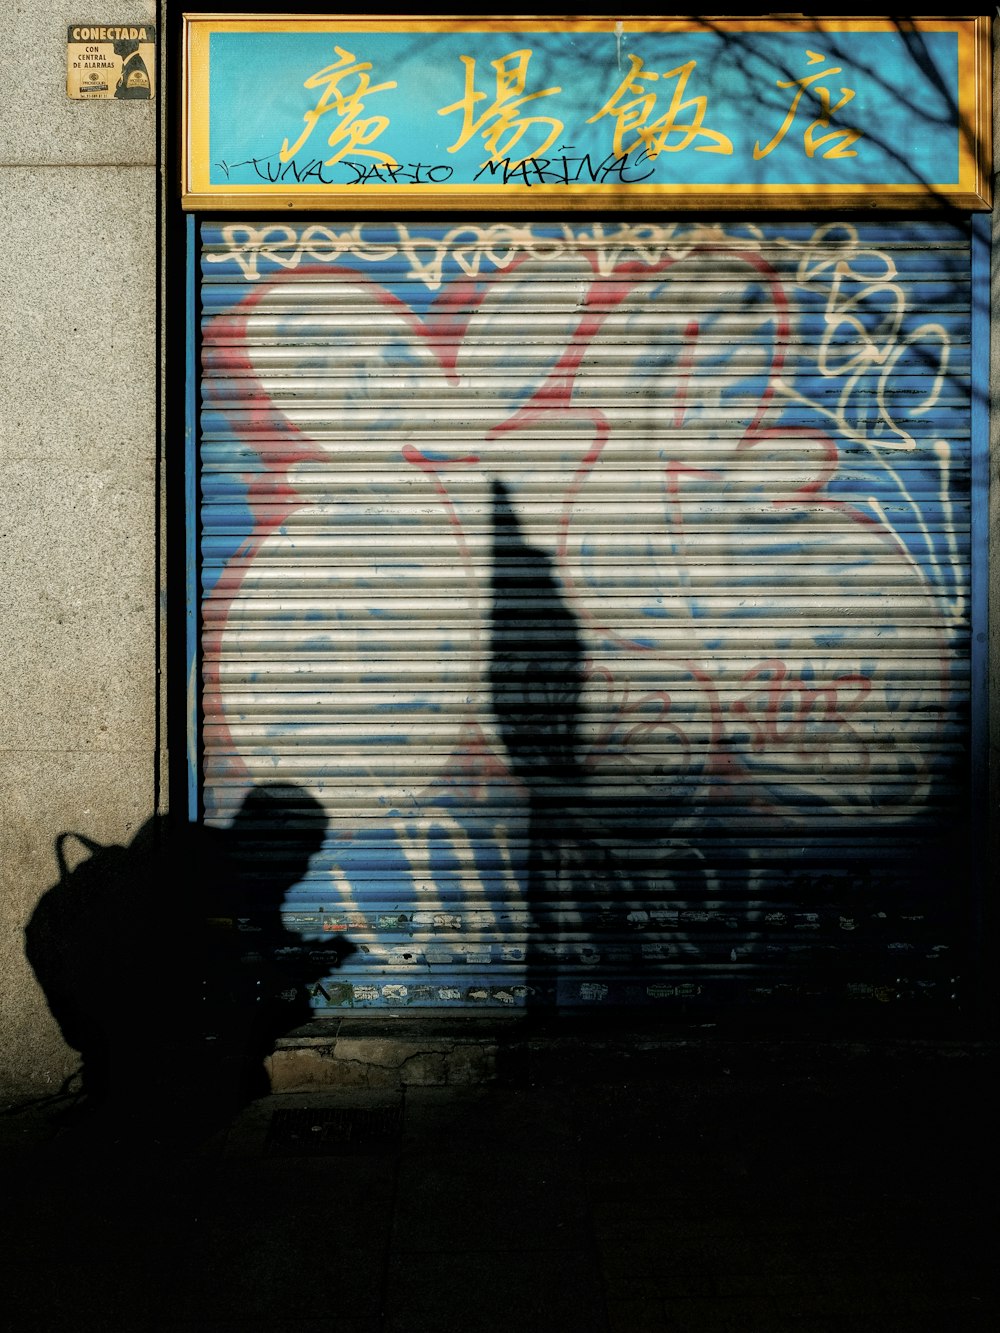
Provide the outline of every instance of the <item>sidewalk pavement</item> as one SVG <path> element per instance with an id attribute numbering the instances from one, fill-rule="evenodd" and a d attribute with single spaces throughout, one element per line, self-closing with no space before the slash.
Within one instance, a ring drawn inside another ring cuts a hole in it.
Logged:
<path id="1" fill-rule="evenodd" d="M 528 1059 L 485 1086 L 287 1094 L 257 1101 L 204 1144 L 168 1149 L 146 1125 L 145 1107 L 133 1107 L 126 1129 L 95 1118 L 66 1123 L 57 1107 L 12 1107 L 0 1118 L 3 1281 L 0 1324 L 8 1330 L 203 1333 L 703 1333 L 978 1333 L 996 1327 L 997 1209 L 995 1054 L 982 1048 L 790 1050 L 783 1055 L 722 1046 L 691 1059 L 577 1059 L 572 1069 Z"/>

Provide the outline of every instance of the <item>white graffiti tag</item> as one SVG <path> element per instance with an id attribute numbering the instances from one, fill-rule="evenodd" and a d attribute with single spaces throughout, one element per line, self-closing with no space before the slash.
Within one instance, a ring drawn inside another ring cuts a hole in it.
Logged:
<path id="1" fill-rule="evenodd" d="M 585 653 L 580 732 L 591 834 L 613 846 L 621 805 L 643 810 L 657 829 L 649 864 L 690 853 L 693 831 L 723 816 L 730 831 L 767 822 L 833 829 L 860 810 L 879 824 L 909 818 L 929 793 L 928 748 L 948 705 L 948 640 L 940 600 L 868 485 L 851 496 L 839 484 L 843 442 L 916 448 L 896 419 L 894 382 L 912 353 L 934 357 L 913 416 L 934 406 L 949 362 L 946 331 L 905 321 L 905 293 L 892 267 L 869 252 L 820 252 L 820 237 L 780 271 L 761 242 L 706 230 L 622 226 L 536 237 L 529 227 L 456 228 L 444 238 L 419 238 L 399 226 L 391 241 L 367 242 L 364 228 L 242 226 L 226 253 L 258 287 L 206 331 L 206 402 L 242 421 L 265 466 L 247 475 L 257 527 L 205 615 L 218 637 L 207 670 L 219 707 L 207 725 L 216 752 L 238 755 L 247 776 L 318 774 L 345 837 L 382 826 L 397 829 L 411 876 L 433 884 L 435 855 L 455 863 L 464 896 L 485 898 L 473 837 L 433 812 L 460 808 L 502 847 L 497 875 L 511 878 L 505 829 L 523 822 L 523 806 L 492 711 L 489 684 L 491 483 L 504 484 L 528 544 L 551 563 L 582 633 Z M 413 280 L 434 289 L 457 267 L 442 311 L 421 319 L 379 274 L 400 264 Z M 275 692 L 272 712 L 248 707 L 254 691 L 294 668 L 299 695 Z M 318 262 L 305 289 L 259 271 L 262 256 L 287 269 Z M 822 333 L 810 344 L 807 323 L 820 308 Z M 833 382 L 834 395 L 814 399 L 808 385 Z M 284 370 L 284 348 L 295 347 L 295 375 Z M 326 267 L 349 257 L 351 271 Z"/>

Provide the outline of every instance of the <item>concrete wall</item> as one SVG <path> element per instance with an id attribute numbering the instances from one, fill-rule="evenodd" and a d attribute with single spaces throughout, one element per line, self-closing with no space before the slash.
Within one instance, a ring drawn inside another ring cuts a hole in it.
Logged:
<path id="1" fill-rule="evenodd" d="M 53 1090 L 76 1065 L 75 1053 L 64 1046 L 24 956 L 22 930 L 39 896 L 57 875 L 52 839 L 62 829 L 77 829 L 102 841 L 125 841 L 155 809 L 157 573 L 157 104 L 134 101 L 70 101 L 65 92 L 67 25 L 84 19 L 108 22 L 156 19 L 156 0 L 126 0 L 88 12 L 53 0 L 0 0 L 5 56 L 0 91 L 0 205 L 5 241 L 0 257 L 0 570 L 4 600 L 0 698 L 0 1086 Z"/>

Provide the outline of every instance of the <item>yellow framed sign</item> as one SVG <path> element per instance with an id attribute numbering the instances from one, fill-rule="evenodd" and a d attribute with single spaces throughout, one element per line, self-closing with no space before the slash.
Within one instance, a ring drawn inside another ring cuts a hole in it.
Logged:
<path id="1" fill-rule="evenodd" d="M 670 208 L 990 208 L 990 21 L 984 17 L 725 19 L 516 18 L 223 16 L 185 16 L 183 202 L 185 209 L 371 209 Z"/>

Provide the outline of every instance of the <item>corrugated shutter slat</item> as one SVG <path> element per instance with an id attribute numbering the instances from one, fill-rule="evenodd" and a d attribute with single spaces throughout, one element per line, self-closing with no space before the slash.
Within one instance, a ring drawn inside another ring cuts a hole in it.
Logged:
<path id="1" fill-rule="evenodd" d="M 329 824 L 325 844 L 285 901 L 285 922 L 307 949 L 344 934 L 360 949 L 314 991 L 316 1007 L 519 1008 L 905 998 L 946 1002 L 964 938 L 961 864 L 969 740 L 970 262 L 968 230 L 947 222 L 629 225 L 576 222 L 466 227 L 386 225 L 203 224 L 201 499 L 203 790 L 207 822 L 229 824 L 252 784 L 293 783 L 321 804 Z M 287 858 L 265 828 L 250 880 L 280 882 Z"/>

